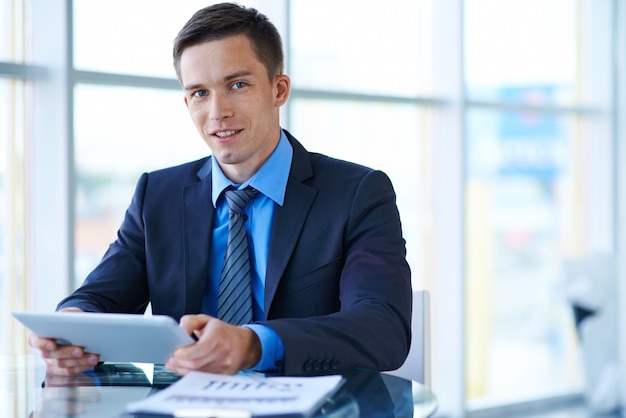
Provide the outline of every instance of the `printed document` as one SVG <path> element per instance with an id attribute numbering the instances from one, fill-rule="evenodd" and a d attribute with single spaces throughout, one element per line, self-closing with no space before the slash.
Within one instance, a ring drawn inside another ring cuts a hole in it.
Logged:
<path id="1" fill-rule="evenodd" d="M 127 411 L 133 413 L 171 414 L 176 417 L 211 416 L 242 416 L 246 417 L 284 414 L 311 415 L 317 411 L 331 394 L 337 390 L 344 379 L 340 375 L 307 377 L 264 377 L 258 374 L 227 376 L 194 371 L 188 374 L 170 386 L 145 399 L 127 404 Z"/>

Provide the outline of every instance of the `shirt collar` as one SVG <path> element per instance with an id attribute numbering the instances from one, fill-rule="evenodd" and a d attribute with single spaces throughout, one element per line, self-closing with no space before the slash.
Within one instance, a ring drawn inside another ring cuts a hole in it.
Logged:
<path id="1" fill-rule="evenodd" d="M 275 149 L 270 156 L 254 175 L 247 181 L 241 185 L 237 185 L 233 183 L 225 176 L 218 163 L 216 158 L 212 157 L 212 200 L 214 207 L 217 207 L 216 203 L 221 193 L 227 188 L 231 186 L 240 189 L 250 186 L 254 188 L 281 206 L 283 205 L 287 182 L 293 155 L 293 149 L 281 128 L 281 133 L 279 141 Z"/>

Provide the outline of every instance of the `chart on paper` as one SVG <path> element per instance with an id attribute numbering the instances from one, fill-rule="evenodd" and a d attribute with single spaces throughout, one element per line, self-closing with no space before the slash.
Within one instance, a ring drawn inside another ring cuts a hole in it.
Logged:
<path id="1" fill-rule="evenodd" d="M 299 382 L 289 382 L 285 381 L 281 382 L 270 378 L 255 378 L 246 376 L 237 381 L 224 381 L 223 378 L 219 379 L 211 379 L 202 389 L 206 391 L 223 392 L 246 392 L 246 393 L 262 391 L 283 392 L 289 392 L 303 387 L 303 384 Z"/>
<path id="2" fill-rule="evenodd" d="M 256 416 L 283 413 L 294 413 L 307 414 L 323 403 L 329 394 L 335 391 L 343 380 L 341 376 L 302 377 L 296 378 L 284 377 L 262 378 L 250 376 L 225 376 L 193 371 L 171 386 L 146 399 L 129 404 L 128 411 L 134 412 L 175 414 L 178 410 L 245 410 Z"/>

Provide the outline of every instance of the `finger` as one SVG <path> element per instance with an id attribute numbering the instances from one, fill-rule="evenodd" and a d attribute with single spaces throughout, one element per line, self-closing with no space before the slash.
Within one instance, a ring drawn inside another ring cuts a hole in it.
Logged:
<path id="1" fill-rule="evenodd" d="M 252 347 L 250 340 L 254 339 L 249 334 L 257 335 L 247 328 L 233 326 L 213 318 L 205 327 L 198 342 L 175 351 L 166 364 L 167 368 L 179 374 L 184 374 L 191 370 L 198 370 L 215 373 L 228 374 L 233 374 L 240 370 L 246 363 L 256 364 L 258 359 L 254 362 L 248 361 L 249 357 L 257 358 L 256 346 Z M 260 359 L 260 346 L 258 356 Z"/>
<path id="2" fill-rule="evenodd" d="M 222 364 L 222 359 L 216 358 L 209 358 L 208 356 L 200 359 L 178 358 L 170 357 L 165 364 L 165 367 L 169 370 L 180 375 L 184 375 L 192 371 L 202 371 L 212 373 L 226 373 L 224 366 Z"/>
<path id="3" fill-rule="evenodd" d="M 51 351 L 56 349 L 57 347 L 56 341 L 51 339 L 39 337 L 39 336 L 31 332 L 29 332 L 27 339 L 29 346 L 30 346 L 41 351 Z"/>
<path id="4" fill-rule="evenodd" d="M 194 344 L 177 349 L 170 357 L 166 363 L 166 367 L 170 366 L 177 369 L 196 369 L 201 365 L 213 362 L 212 361 L 211 354 L 211 350 L 201 345 L 201 343 L 196 342 Z"/>
<path id="5" fill-rule="evenodd" d="M 164 366 L 174 372 L 180 374 L 185 374 L 192 370 L 200 370 L 201 368 L 205 371 L 210 371 L 217 372 L 210 367 L 212 363 L 219 360 L 215 355 L 211 341 L 198 340 L 199 341 L 187 346 L 178 348 L 170 357 Z"/>
<path id="6" fill-rule="evenodd" d="M 72 367 L 60 366 L 50 362 L 46 362 L 46 372 L 49 374 L 63 376 L 73 376 L 83 372 L 90 369 L 92 366 L 77 365 Z"/>
<path id="7" fill-rule="evenodd" d="M 57 369 L 63 368 L 66 369 L 75 369 L 86 370 L 96 366 L 99 360 L 98 356 L 94 354 L 89 354 L 82 357 L 74 358 L 45 358 L 46 364 Z"/>
<path id="8" fill-rule="evenodd" d="M 72 367 L 62 366 L 56 366 L 52 364 L 46 363 L 46 370 L 47 374 L 70 377 L 68 376 L 74 376 L 91 369 L 94 366 L 77 365 Z"/>
<path id="9" fill-rule="evenodd" d="M 191 371 L 191 369 L 180 366 L 176 360 L 169 360 L 165 363 L 165 367 L 172 372 L 181 375 L 185 375 Z"/>
<path id="10" fill-rule="evenodd" d="M 71 346 L 57 345 L 55 350 L 46 350 L 42 351 L 42 357 L 50 359 L 57 358 L 61 359 L 64 358 L 81 358 L 85 356 L 85 354 L 82 347 L 75 346 Z"/>
<path id="11" fill-rule="evenodd" d="M 186 361 L 186 367 L 192 368 L 195 366 L 190 362 L 196 362 L 201 359 L 206 362 L 211 361 L 211 354 L 215 352 L 217 343 L 218 345 L 222 340 L 220 328 L 226 324 L 213 318 L 207 317 L 203 320 L 191 319 L 190 325 L 197 326 L 203 323 L 206 325 L 203 328 L 192 331 L 195 335 L 199 337 L 195 343 L 180 347 L 173 352 L 172 357 L 180 361 Z"/>
<path id="12" fill-rule="evenodd" d="M 179 325 L 189 334 L 193 333 L 194 331 L 198 331 L 204 328 L 213 318 L 207 315 L 201 314 L 196 315 L 186 315 L 181 318 Z"/>
<path id="13" fill-rule="evenodd" d="M 228 357 L 221 357 L 194 359 L 181 359 L 172 357 L 166 362 L 165 367 L 169 370 L 180 375 L 184 375 L 192 371 L 201 371 L 211 373 L 232 375 L 239 371 L 239 368 L 235 367 Z"/>
<path id="14" fill-rule="evenodd" d="M 66 307 L 68 308 L 63 308 L 58 311 L 59 312 L 74 312 L 79 313 L 84 312 L 80 309 L 75 307 Z"/>

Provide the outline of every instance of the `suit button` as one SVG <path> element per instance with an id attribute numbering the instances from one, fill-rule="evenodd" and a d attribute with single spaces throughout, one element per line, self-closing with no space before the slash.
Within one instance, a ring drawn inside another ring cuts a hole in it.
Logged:
<path id="1" fill-rule="evenodd" d="M 311 360 L 308 360 L 304 363 L 303 368 L 306 371 L 311 371 L 313 369 L 313 365 Z"/>
<path id="2" fill-rule="evenodd" d="M 324 370 L 328 370 L 330 367 L 330 361 L 327 359 L 322 362 L 322 369 Z"/>
<path id="3" fill-rule="evenodd" d="M 330 365 L 331 369 L 337 369 L 339 365 L 339 364 L 338 360 L 335 359 L 331 361 Z"/>
<path id="4" fill-rule="evenodd" d="M 314 370 L 318 371 L 321 370 L 322 366 L 322 364 L 321 360 L 318 359 L 317 361 L 316 359 L 313 366 Z"/>

